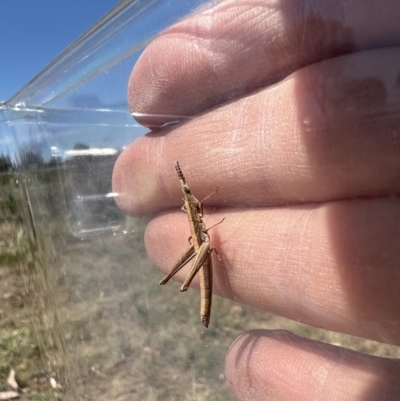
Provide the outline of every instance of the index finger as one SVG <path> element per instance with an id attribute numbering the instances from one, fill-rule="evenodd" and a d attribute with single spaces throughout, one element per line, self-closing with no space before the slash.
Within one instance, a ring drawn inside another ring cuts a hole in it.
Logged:
<path id="1" fill-rule="evenodd" d="M 313 63 L 353 52 L 398 45 L 400 40 L 400 3 L 394 0 L 383 0 L 378 2 L 374 0 L 336 1 L 326 0 L 266 1 L 231 0 L 223 2 L 200 14 L 176 24 L 159 35 L 147 48 L 135 66 L 130 77 L 128 95 L 131 112 L 140 123 L 149 126 L 158 126 L 194 115 L 220 104 L 281 80 L 295 71 Z"/>

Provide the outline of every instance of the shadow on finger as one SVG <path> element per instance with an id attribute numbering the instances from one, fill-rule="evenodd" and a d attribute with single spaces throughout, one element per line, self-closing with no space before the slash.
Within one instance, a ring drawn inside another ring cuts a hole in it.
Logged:
<path id="1" fill-rule="evenodd" d="M 304 401 L 320 399 L 334 401 L 376 401 L 395 400 L 400 392 L 400 385 L 397 379 L 397 373 L 400 367 L 398 360 L 380 358 L 366 355 L 338 347 L 298 337 L 291 333 L 284 331 L 274 331 L 256 330 L 244 334 L 235 341 L 231 347 L 226 360 L 226 373 L 231 386 L 236 396 L 241 400 L 281 400 Z"/>

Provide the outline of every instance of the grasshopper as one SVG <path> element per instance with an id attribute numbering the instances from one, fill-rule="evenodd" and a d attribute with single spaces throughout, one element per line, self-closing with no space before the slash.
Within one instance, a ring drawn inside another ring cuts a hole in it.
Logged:
<path id="1" fill-rule="evenodd" d="M 207 229 L 203 219 L 203 202 L 215 194 L 218 190 L 209 195 L 201 201 L 200 201 L 192 194 L 178 163 L 177 161 L 175 167 L 180 180 L 184 203 L 182 210 L 186 213 L 188 217 L 191 235 L 190 239 L 192 243 L 175 264 L 167 275 L 160 281 L 160 285 L 164 285 L 183 267 L 192 260 L 194 260 L 188 276 L 179 290 L 186 291 L 190 285 L 194 277 L 199 273 L 201 302 L 200 311 L 201 320 L 205 327 L 208 327 L 211 315 L 212 295 L 212 285 L 213 281 L 211 252 L 216 250 L 210 247 L 210 238 L 207 232 L 216 225 L 222 223 L 223 219 L 218 223 Z"/>

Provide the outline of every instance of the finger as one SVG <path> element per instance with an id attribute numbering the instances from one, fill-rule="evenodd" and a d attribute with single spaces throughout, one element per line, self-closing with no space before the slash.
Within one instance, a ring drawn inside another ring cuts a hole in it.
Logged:
<path id="1" fill-rule="evenodd" d="M 398 376 L 400 365 L 398 360 L 385 359 L 362 354 L 349 350 L 301 338 L 287 332 L 281 331 L 270 332 L 258 330 L 247 333 L 238 338 L 231 347 L 226 358 L 226 376 L 237 399 L 243 401 L 276 401 L 308 401 L 312 400 L 329 401 L 386 401 L 399 399 L 400 383 Z"/>
<path id="2" fill-rule="evenodd" d="M 213 256 L 214 288 L 216 294 L 314 326 L 393 344 L 400 344 L 398 325 L 400 318 L 400 271 L 400 244 L 400 202 L 396 200 L 361 200 L 330 203 L 323 206 L 313 205 L 272 209 L 226 209 L 217 214 L 206 215 L 205 220 L 208 226 L 226 217 L 225 221 L 210 232 L 212 246 L 217 248 L 222 262 Z M 163 271 L 167 272 L 187 247 L 188 227 L 187 216 L 177 212 L 158 216 L 148 224 L 145 237 L 146 249 L 153 262 Z M 187 268 L 177 274 L 177 279 L 183 281 L 187 274 Z"/>
<path id="3" fill-rule="evenodd" d="M 178 159 L 189 183 L 199 199 L 212 192 L 218 183 L 220 192 L 209 203 L 237 206 L 259 206 L 309 202 L 320 202 L 359 197 L 386 196 L 399 194 L 400 176 L 400 89 L 399 48 L 367 52 L 334 59 L 302 69 L 283 82 L 201 116 L 169 131 L 166 135 L 142 137 L 123 152 L 116 164 L 114 175 L 114 189 L 121 194 L 118 203 L 125 212 L 135 214 L 150 213 L 180 204 L 179 188 L 173 166 Z"/>
<path id="4" fill-rule="evenodd" d="M 400 6 L 396 0 L 369 1 L 361 0 L 354 1 L 304 0 L 291 2 L 232 0 L 222 3 L 200 14 L 185 20 L 165 31 L 151 43 L 137 63 L 130 78 L 128 94 L 130 107 L 137 120 L 144 125 L 157 126 L 191 116 L 229 100 L 239 97 L 257 88 L 276 82 L 303 67 L 322 60 L 357 51 L 382 47 L 398 46 L 400 42 Z"/>

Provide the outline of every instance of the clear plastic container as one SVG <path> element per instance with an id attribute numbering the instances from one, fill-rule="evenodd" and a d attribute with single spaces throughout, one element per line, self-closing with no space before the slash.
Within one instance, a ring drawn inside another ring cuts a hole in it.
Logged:
<path id="1" fill-rule="evenodd" d="M 224 354 L 228 345 L 226 332 L 216 340 L 217 327 L 206 332 L 198 317 L 198 298 L 196 292 L 182 299 L 176 286 L 159 287 L 160 274 L 149 262 L 143 244 L 143 234 L 147 218 L 128 218 L 117 208 L 111 182 L 114 163 L 124 147 L 149 130 L 134 122 L 127 104 L 127 82 L 133 66 L 147 44 L 162 30 L 196 10 L 205 1 L 195 0 L 172 2 L 163 0 L 123 1 L 0 108 L 1 202 L 1 269 L 3 279 L 1 293 L 2 346 L 1 382 L 5 383 L 12 368 L 29 399 L 109 400 L 113 399 L 152 400 L 198 399 L 198 394 L 211 394 L 216 385 L 215 399 L 230 399 L 229 390 L 222 375 Z M 208 386 L 210 378 L 215 386 Z"/>
<path id="2" fill-rule="evenodd" d="M 1 288 L 2 355 L 1 378 L 7 377 L 11 368 L 15 371 L 21 387 L 27 389 L 26 399 L 112 400 L 234 400 L 224 376 L 224 359 L 229 346 L 242 331 L 253 328 L 284 328 L 305 336 L 362 350 L 369 342 L 315 329 L 217 297 L 214 301 L 212 326 L 207 330 L 201 325 L 198 315 L 198 295 L 194 290 L 182 297 L 176 283 L 160 288 L 158 283 L 162 275 L 147 259 L 142 237 L 148 218 L 128 218 L 116 207 L 111 177 L 115 160 L 125 147 L 148 130 L 135 122 L 129 111 L 126 96 L 129 74 L 142 51 L 159 32 L 203 6 L 204 0 L 139 0 L 122 2 L 0 108 L 0 157 L 1 209 L 0 234 L 2 283 Z M 379 353 L 395 356 L 395 351 L 389 347 Z"/>

